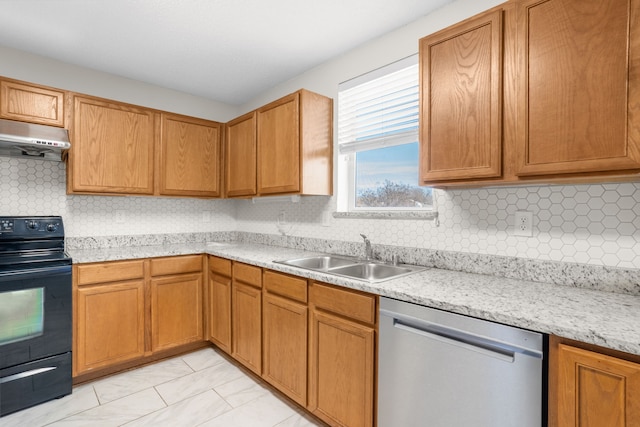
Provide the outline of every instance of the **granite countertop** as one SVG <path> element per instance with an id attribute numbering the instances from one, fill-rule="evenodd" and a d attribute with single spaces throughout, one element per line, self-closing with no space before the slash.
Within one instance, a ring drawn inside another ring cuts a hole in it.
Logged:
<path id="1" fill-rule="evenodd" d="M 316 253 L 302 250 L 251 243 L 186 243 L 149 246 L 137 246 L 101 249 L 82 249 L 69 251 L 75 263 L 206 253 L 312 279 L 462 314 L 541 332 L 552 334 L 634 354 L 640 355 L 640 297 L 631 295 L 486 275 L 432 268 L 404 277 L 377 283 L 371 283 L 279 264 L 272 261 L 312 255 Z"/>

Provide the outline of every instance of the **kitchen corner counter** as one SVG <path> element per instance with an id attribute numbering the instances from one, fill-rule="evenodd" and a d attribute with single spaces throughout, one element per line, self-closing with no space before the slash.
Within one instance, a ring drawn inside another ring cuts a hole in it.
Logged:
<path id="1" fill-rule="evenodd" d="M 69 251 L 75 263 L 92 262 L 205 253 L 303 277 L 462 314 L 532 330 L 556 335 L 630 353 L 640 355 L 640 296 L 598 291 L 588 289 L 432 268 L 404 277 L 377 283 L 371 283 L 274 263 L 273 260 L 283 260 L 318 254 L 302 250 L 251 243 L 186 243 L 151 246 L 138 246 L 102 249 L 86 249 Z"/>

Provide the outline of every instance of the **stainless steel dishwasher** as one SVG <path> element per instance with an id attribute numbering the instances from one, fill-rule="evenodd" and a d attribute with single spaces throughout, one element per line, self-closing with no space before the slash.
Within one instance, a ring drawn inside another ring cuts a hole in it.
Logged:
<path id="1" fill-rule="evenodd" d="M 378 382 L 378 427 L 540 427 L 546 425 L 546 370 L 543 358 L 545 345 L 543 334 L 382 297 L 380 301 L 380 312 Z"/>

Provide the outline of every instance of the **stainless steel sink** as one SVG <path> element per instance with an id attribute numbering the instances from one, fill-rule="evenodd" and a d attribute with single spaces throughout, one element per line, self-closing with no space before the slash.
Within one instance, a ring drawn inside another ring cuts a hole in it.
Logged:
<path id="1" fill-rule="evenodd" d="M 275 262 L 307 269 L 325 271 L 338 267 L 352 265 L 358 262 L 358 260 L 354 258 L 344 257 L 329 255 L 323 255 L 280 261 L 275 261 Z"/>
<path id="2" fill-rule="evenodd" d="M 369 262 L 332 269 L 331 273 L 370 281 L 379 281 L 393 278 L 412 273 L 417 270 L 405 267 L 376 263 Z"/>
<path id="3" fill-rule="evenodd" d="M 344 277 L 371 282 L 379 282 L 403 276 L 425 270 L 425 267 L 414 266 L 410 265 L 394 265 L 381 262 L 361 260 L 356 258 L 330 255 L 321 255 L 287 260 L 273 261 L 282 264 L 302 268 L 315 271 L 319 271 Z"/>

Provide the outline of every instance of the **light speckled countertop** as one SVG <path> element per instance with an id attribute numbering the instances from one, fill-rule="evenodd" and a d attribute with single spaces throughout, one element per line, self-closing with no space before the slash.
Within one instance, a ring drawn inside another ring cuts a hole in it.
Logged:
<path id="1" fill-rule="evenodd" d="M 561 336 L 635 354 L 640 355 L 640 296 L 630 295 L 566 286 L 432 268 L 407 276 L 379 283 L 370 283 L 278 264 L 272 261 L 308 256 L 316 253 L 297 249 L 250 243 L 186 243 L 149 246 L 137 246 L 99 249 L 76 249 L 68 251 L 76 264 L 80 263 L 190 254 L 206 253 L 279 271 L 393 298 L 537 331 Z"/>

